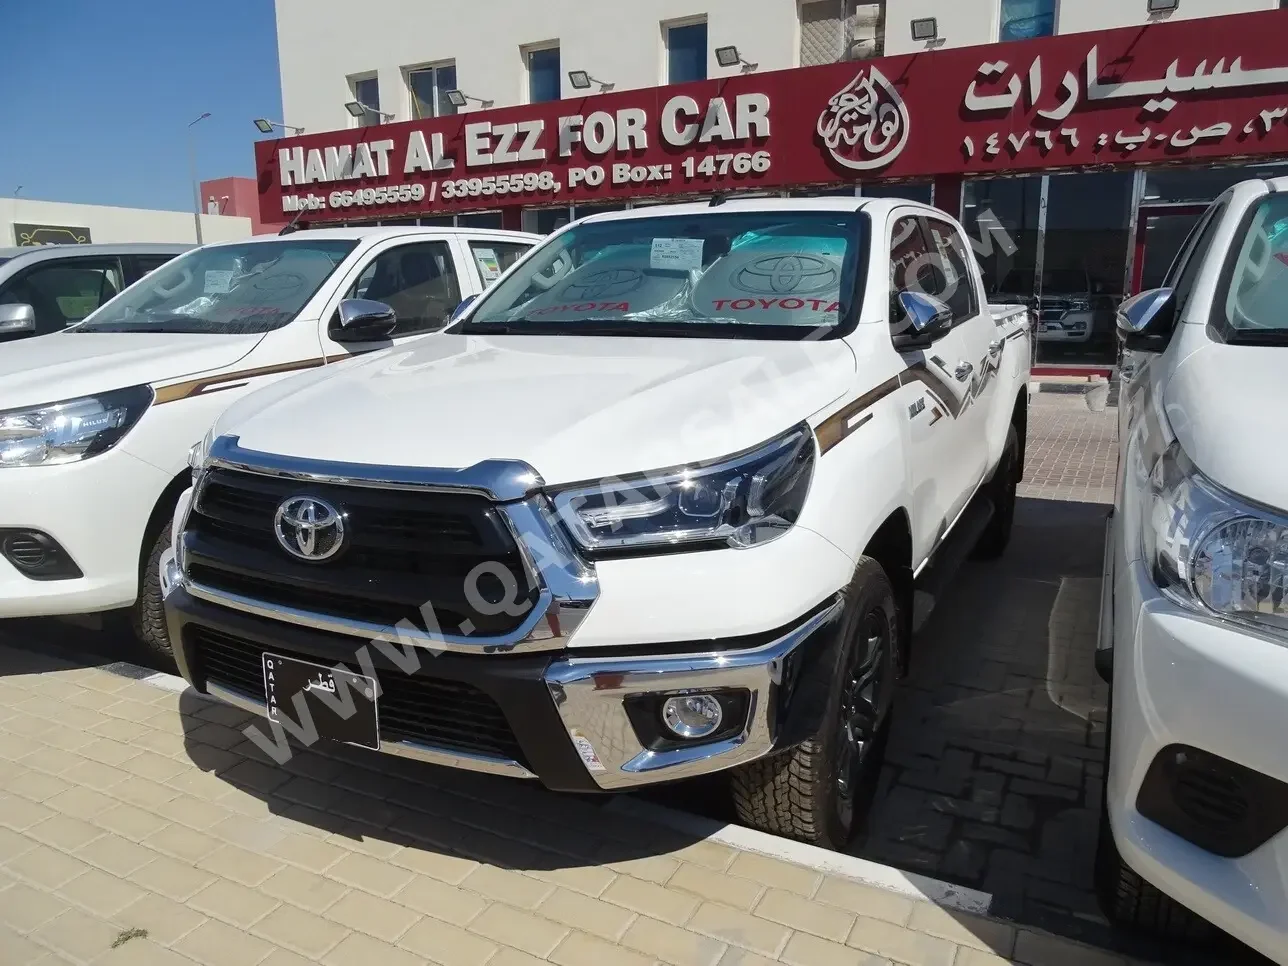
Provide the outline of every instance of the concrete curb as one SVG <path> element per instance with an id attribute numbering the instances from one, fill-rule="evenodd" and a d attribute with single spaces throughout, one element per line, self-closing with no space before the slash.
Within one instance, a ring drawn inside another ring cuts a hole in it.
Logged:
<path id="1" fill-rule="evenodd" d="M 929 901 L 939 906 L 977 915 L 988 915 L 992 900 L 992 895 L 914 873 L 907 873 L 886 865 L 783 838 L 740 826 L 732 825 L 625 796 L 617 796 L 606 805 L 605 809 L 625 816 L 666 826 L 691 836 L 741 850 L 760 854 L 900 894 L 916 900 Z"/>
<path id="2" fill-rule="evenodd" d="M 620 795 L 610 800 L 603 808 L 614 813 L 676 830 L 693 837 L 722 844 L 735 849 L 760 854 L 897 893 L 916 900 L 928 901 L 940 906 L 978 915 L 986 915 L 991 905 L 992 895 L 913 873 L 908 873 L 871 861 L 796 842 L 740 826 L 732 825 Z M 100 667 L 104 671 L 167 691 L 181 693 L 188 689 L 187 681 L 177 675 L 160 672 L 126 662 L 117 662 Z"/>

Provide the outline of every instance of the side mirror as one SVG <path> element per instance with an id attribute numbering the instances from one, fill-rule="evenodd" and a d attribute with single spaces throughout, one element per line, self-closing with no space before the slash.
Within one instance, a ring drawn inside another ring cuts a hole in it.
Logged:
<path id="1" fill-rule="evenodd" d="M 1126 349 L 1135 351 L 1160 352 L 1166 349 L 1177 320 L 1177 308 L 1174 290 L 1168 288 L 1161 288 L 1146 291 L 1124 301 L 1119 307 L 1117 313 L 1117 326 L 1119 337 Z"/>
<path id="2" fill-rule="evenodd" d="M 460 318 L 474 301 L 478 298 L 478 295 L 470 295 L 460 302 L 453 311 L 448 322 L 453 322 Z"/>
<path id="3" fill-rule="evenodd" d="M 894 337 L 895 348 L 900 350 L 929 348 L 933 342 L 951 327 L 953 319 L 952 309 L 941 300 L 920 292 L 906 290 L 898 293 L 896 300 L 898 306 L 912 331 L 899 334 Z"/>
<path id="4" fill-rule="evenodd" d="M 0 304 L 0 337 L 5 337 L 34 334 L 36 327 L 36 318 L 34 309 L 31 305 L 23 303 Z"/>
<path id="5" fill-rule="evenodd" d="M 363 299 L 347 299 L 340 302 L 338 313 L 338 322 L 331 325 L 329 334 L 335 341 L 343 343 L 355 343 L 388 340 L 397 322 L 396 314 L 392 307 L 382 302 Z"/>

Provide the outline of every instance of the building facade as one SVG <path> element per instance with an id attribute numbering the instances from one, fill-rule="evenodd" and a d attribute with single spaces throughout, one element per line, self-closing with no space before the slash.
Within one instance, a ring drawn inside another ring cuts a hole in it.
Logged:
<path id="1" fill-rule="evenodd" d="M 981 243 L 977 253 L 997 300 L 1036 299 L 1048 326 L 1038 341 L 1043 361 L 1078 363 L 1113 359 L 1112 307 L 1125 293 L 1158 284 L 1203 205 L 1230 183 L 1288 159 L 1288 49 L 1288 13 L 1280 0 L 602 0 L 503 0 L 476 7 L 439 0 L 372 0 L 362 8 L 363 29 L 340 28 L 353 14 L 313 0 L 277 0 L 284 120 L 307 134 L 257 144 L 261 217 L 271 220 L 464 222 L 549 231 L 588 211 L 731 191 L 900 195 L 932 202 L 959 216 Z"/>
<path id="2" fill-rule="evenodd" d="M 18 197 L 0 198 L 0 247 L 54 244 L 101 243 L 135 243 L 142 242 L 196 244 L 196 228 L 193 212 L 145 209 L 46 201 Z M 238 240 L 252 234 L 251 218 L 215 213 L 201 216 L 203 242 Z"/>

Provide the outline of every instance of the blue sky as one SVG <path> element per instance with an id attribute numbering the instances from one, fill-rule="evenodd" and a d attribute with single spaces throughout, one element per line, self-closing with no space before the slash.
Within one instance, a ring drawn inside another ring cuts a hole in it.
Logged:
<path id="1" fill-rule="evenodd" d="M 22 184 L 21 198 L 187 210 L 193 205 L 186 139 L 188 122 L 207 111 L 213 115 L 194 127 L 199 179 L 254 173 L 253 144 L 258 135 L 251 121 L 261 115 L 279 121 L 281 108 L 273 0 L 0 0 L 0 90 L 5 93 L 6 108 L 0 112 L 0 197 L 10 196 Z"/>

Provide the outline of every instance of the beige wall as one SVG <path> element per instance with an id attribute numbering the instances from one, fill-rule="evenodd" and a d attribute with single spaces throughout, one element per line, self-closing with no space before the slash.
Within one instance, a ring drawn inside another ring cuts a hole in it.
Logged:
<path id="1" fill-rule="evenodd" d="M 14 223 L 83 227 L 90 228 L 92 243 L 141 242 L 178 243 L 196 243 L 193 213 L 51 202 L 17 198 L 0 198 L 0 247 L 16 245 Z M 251 219 L 243 217 L 202 215 L 201 220 L 204 242 L 235 240 L 251 236 Z"/>

